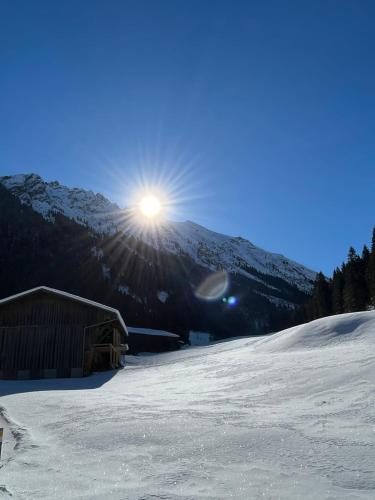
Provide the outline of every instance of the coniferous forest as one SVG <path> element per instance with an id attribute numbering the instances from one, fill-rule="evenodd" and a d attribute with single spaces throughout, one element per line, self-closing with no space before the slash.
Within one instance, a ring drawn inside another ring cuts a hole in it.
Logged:
<path id="1" fill-rule="evenodd" d="M 309 321 L 330 315 L 360 311 L 371 309 L 375 307 L 375 228 L 374 226 L 372 237 L 371 250 L 365 244 L 361 254 L 358 254 L 354 248 L 350 247 L 348 254 L 347 261 L 335 269 L 331 278 L 326 278 L 322 272 L 318 272 L 313 290 L 312 296 L 302 308 L 297 313 L 296 324 L 305 321 Z"/>

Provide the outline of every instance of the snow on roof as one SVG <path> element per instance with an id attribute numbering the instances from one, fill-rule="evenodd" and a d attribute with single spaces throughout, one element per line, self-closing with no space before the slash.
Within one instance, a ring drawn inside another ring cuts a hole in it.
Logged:
<path id="1" fill-rule="evenodd" d="M 115 314 L 118 320 L 126 335 L 128 335 L 128 330 L 122 317 L 120 313 L 117 309 L 111 307 L 67 292 L 45 286 L 39 286 L 2 299 L 0 301 L 0 306 L 4 304 L 30 294 L 40 291 L 42 291 L 62 296 L 72 300 L 86 304 Z"/>
<path id="2" fill-rule="evenodd" d="M 153 329 L 145 328 L 141 328 L 128 326 L 128 332 L 130 333 L 147 335 L 160 336 L 168 337 L 179 338 L 179 335 L 166 331 Z"/>

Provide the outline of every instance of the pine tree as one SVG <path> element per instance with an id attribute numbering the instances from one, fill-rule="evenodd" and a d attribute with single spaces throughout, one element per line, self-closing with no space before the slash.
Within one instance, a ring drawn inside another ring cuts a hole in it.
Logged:
<path id="1" fill-rule="evenodd" d="M 312 306 L 314 319 L 330 315 L 332 311 L 331 306 L 331 292 L 330 285 L 323 274 L 324 273 L 319 272 L 316 278 L 312 300 Z"/>
<path id="2" fill-rule="evenodd" d="M 362 257 L 361 257 L 366 267 L 368 264 L 368 263 L 370 256 L 370 252 L 366 244 L 365 246 L 364 244 L 362 252 Z"/>
<path id="3" fill-rule="evenodd" d="M 348 255 L 347 263 L 343 266 L 344 278 L 343 303 L 344 301 L 344 312 L 351 312 L 356 310 L 356 296 L 354 271 L 355 263 L 358 257 L 353 247 L 350 247 Z"/>
<path id="4" fill-rule="evenodd" d="M 375 307 L 375 226 L 373 229 L 372 239 L 371 250 L 369 258 L 367 274 L 367 281 L 368 285 L 369 293 L 370 304 Z"/>
<path id="5" fill-rule="evenodd" d="M 362 253 L 360 266 L 359 268 L 360 276 L 359 278 L 361 282 L 362 286 L 362 295 L 363 295 L 362 299 L 364 304 L 364 308 L 367 308 L 370 304 L 369 278 L 370 252 L 366 244 L 364 245 Z"/>
<path id="6" fill-rule="evenodd" d="M 332 314 L 340 314 L 344 312 L 343 292 L 344 286 L 344 275 L 342 270 L 338 267 L 333 271 L 332 286 Z"/>
<path id="7" fill-rule="evenodd" d="M 362 260 L 357 254 L 354 248 L 350 247 L 348 256 L 348 260 L 344 268 L 344 288 L 343 292 L 344 306 L 344 312 L 353 312 L 363 310 L 366 308 L 366 287 L 365 272 L 363 267 Z"/>
<path id="8" fill-rule="evenodd" d="M 300 309 L 295 317 L 295 322 L 308 321 L 331 314 L 338 314 L 346 312 L 353 312 L 367 309 L 369 305 L 375 308 L 375 226 L 373 229 L 371 251 L 365 244 L 361 256 L 358 255 L 353 247 L 349 249 L 347 262 L 342 264 L 341 268 L 337 267 L 334 272 L 331 280 L 327 280 L 322 273 L 318 273 L 314 285 L 311 297 Z"/>

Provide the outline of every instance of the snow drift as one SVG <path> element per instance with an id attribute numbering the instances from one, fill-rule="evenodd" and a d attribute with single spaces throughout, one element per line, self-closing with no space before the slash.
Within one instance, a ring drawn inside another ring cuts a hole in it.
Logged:
<path id="1" fill-rule="evenodd" d="M 257 350 L 265 352 L 277 352 L 308 348 L 318 348 L 335 345 L 342 342 L 347 342 L 351 341 L 375 343 L 375 311 L 361 312 L 338 315 L 322 318 L 303 325 L 299 325 L 272 335 L 260 341 L 257 346 Z"/>
<path id="2" fill-rule="evenodd" d="M 0 493 L 4 498 L 77 500 L 81 498 L 122 500 L 161 499 L 170 500 L 289 499 L 373 499 L 375 495 L 375 391 L 374 311 L 326 318 L 264 338 L 246 338 L 147 357 L 128 358 L 128 366 L 120 372 L 106 372 L 82 379 L 0 381 L 1 406 L 12 430 L 21 429 L 27 441 L 18 442 L 12 432 L 6 433 L 1 466 Z"/>

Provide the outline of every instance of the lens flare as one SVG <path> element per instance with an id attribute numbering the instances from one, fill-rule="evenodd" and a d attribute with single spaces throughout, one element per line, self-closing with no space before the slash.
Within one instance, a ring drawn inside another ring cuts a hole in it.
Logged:
<path id="1" fill-rule="evenodd" d="M 199 285 L 195 291 L 195 296 L 200 299 L 210 301 L 218 300 L 225 294 L 228 288 L 229 284 L 229 279 L 227 271 L 220 271 L 210 275 Z"/>
<path id="2" fill-rule="evenodd" d="M 237 301 L 236 297 L 232 296 L 229 296 L 227 300 L 227 304 L 230 306 L 232 306 L 236 305 Z"/>

